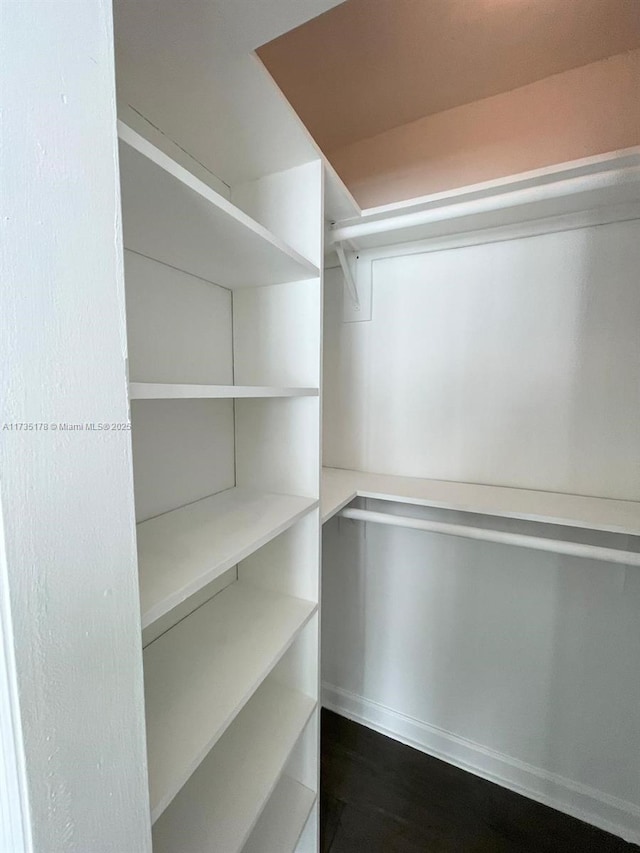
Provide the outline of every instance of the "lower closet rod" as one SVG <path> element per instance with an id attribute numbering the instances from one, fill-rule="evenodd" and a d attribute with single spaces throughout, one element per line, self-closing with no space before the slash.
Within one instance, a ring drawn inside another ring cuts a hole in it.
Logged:
<path id="1" fill-rule="evenodd" d="M 640 553 L 614 549 L 579 543 L 537 537 L 528 535 L 478 528 L 450 523 L 419 519 L 360 509 L 345 508 L 337 514 L 344 518 L 426 531 L 472 539 L 519 546 L 532 549 L 633 566 L 640 566 Z"/>

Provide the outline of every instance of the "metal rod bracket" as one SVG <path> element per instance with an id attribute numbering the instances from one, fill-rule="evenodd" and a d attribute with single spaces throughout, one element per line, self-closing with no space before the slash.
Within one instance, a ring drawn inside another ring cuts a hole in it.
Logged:
<path id="1" fill-rule="evenodd" d="M 344 248 L 344 244 L 337 242 L 335 246 L 336 251 L 342 270 L 346 287 L 355 311 L 360 311 L 361 306 L 356 281 L 349 262 L 349 258 Z M 354 254 L 350 252 L 349 255 Z"/>

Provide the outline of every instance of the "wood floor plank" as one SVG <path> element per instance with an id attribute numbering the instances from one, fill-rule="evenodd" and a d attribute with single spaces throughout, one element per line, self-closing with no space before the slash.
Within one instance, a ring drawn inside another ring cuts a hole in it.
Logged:
<path id="1" fill-rule="evenodd" d="M 638 853 L 640 848 L 571 817 L 404 745 L 324 709 L 322 713 L 321 827 L 324 853 L 456 853 Z"/>
<path id="2" fill-rule="evenodd" d="M 320 810 L 320 845 L 321 853 L 329 853 L 336 832 L 339 825 L 341 814 L 344 808 L 344 803 L 328 794 L 321 797 Z"/>

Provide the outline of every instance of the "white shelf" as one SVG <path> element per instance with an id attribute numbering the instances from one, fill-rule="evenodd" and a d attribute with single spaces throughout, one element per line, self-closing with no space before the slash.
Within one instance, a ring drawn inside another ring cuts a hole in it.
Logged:
<path id="1" fill-rule="evenodd" d="M 273 790 L 289 756 L 315 708 L 315 702 L 308 697 L 268 680 L 260 688 L 154 827 L 153 832 L 153 853 L 240 853 Z"/>
<path id="2" fill-rule="evenodd" d="M 404 477 L 341 469 L 323 468 L 321 513 L 323 524 L 356 497 L 385 500 L 550 524 L 623 534 L 640 535 L 640 502 L 607 499 L 502 487 Z"/>
<path id="3" fill-rule="evenodd" d="M 150 793 L 152 820 L 156 820 L 182 787 L 316 610 L 317 604 L 235 582 L 147 647 L 144 653 L 145 690 Z"/>
<path id="4" fill-rule="evenodd" d="M 613 220 L 637 218 L 640 199 L 640 148 L 637 147 L 570 162 L 375 208 L 366 209 L 358 215 L 337 224 L 327 240 L 327 249 L 339 242 L 348 242 L 352 249 L 363 251 L 397 244 L 441 238 L 468 232 L 527 223 L 552 217 L 569 217 L 603 208 L 611 208 Z"/>
<path id="5" fill-rule="evenodd" d="M 358 496 L 358 474 L 365 474 L 354 470 L 323 467 L 321 481 L 321 493 L 320 506 L 321 522 L 323 525 Z"/>
<path id="6" fill-rule="evenodd" d="M 290 527 L 318 504 L 317 500 L 297 496 L 257 492 L 241 488 L 233 488 L 140 523 L 137 528 L 139 579 L 143 629 L 148 627 L 237 563 Z"/>
<path id="7" fill-rule="evenodd" d="M 270 798 L 241 853 L 294 853 L 297 844 L 316 799 L 315 793 L 305 786 L 288 776 L 283 775 Z"/>
<path id="8" fill-rule="evenodd" d="M 121 190 L 122 198 L 124 242 L 126 248 L 227 288 L 275 284 L 319 277 L 319 271 L 317 267 L 126 125 L 119 120 Z"/>
<path id="9" fill-rule="evenodd" d="M 300 387 L 240 386 L 230 385 L 184 384 L 175 384 L 140 382 L 129 382 L 129 399 L 190 399 L 203 398 L 218 399 L 298 397 L 318 396 L 318 388 Z"/>

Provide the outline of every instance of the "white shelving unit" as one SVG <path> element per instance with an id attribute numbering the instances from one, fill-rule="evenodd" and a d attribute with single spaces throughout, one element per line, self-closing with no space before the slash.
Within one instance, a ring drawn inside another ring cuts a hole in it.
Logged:
<path id="1" fill-rule="evenodd" d="M 640 506 L 638 502 L 475 484 L 404 477 L 343 469 L 323 468 L 321 513 L 323 524 L 357 497 L 368 498 L 471 513 L 633 536 L 640 536 Z"/>
<path id="2" fill-rule="evenodd" d="M 240 488 L 233 488 L 138 524 L 138 555 L 143 630 L 148 627 L 276 536 L 285 531 L 318 505 L 318 501 L 296 496 L 262 493 Z"/>
<path id="3" fill-rule="evenodd" d="M 543 168 L 529 172 L 365 210 L 337 223 L 331 232 L 328 247 L 342 242 L 359 252 L 420 241 L 441 240 L 447 237 L 460 237 L 466 233 L 507 227 L 526 226 L 530 234 L 536 230 L 534 223 L 539 220 L 543 231 L 563 230 L 569 218 L 575 223 L 584 224 L 637 218 L 640 199 L 640 151 L 637 147 Z"/>
<path id="4" fill-rule="evenodd" d="M 318 396 L 319 392 L 317 388 L 282 388 L 263 386 L 236 386 L 230 385 L 176 384 L 131 382 L 129 386 L 130 399 L 228 399 L 251 398 L 284 397 Z"/>
<path id="5" fill-rule="evenodd" d="M 320 353 L 323 166 L 318 160 L 232 188 L 233 204 L 121 121 L 119 127 L 132 425 L 151 819 L 154 851 L 241 851 L 244 846 L 293 852 L 307 822 L 306 837 L 317 835 L 317 825 L 308 820 L 318 796 L 318 659 L 320 420 Z"/>
<path id="6" fill-rule="evenodd" d="M 597 560 L 613 565 L 640 566 L 640 551 L 634 540 L 640 533 L 640 503 L 636 502 L 484 485 L 403 477 L 350 470 L 324 468 L 323 476 L 322 524 L 337 515 L 353 520 L 431 532 L 457 537 Z M 449 511 L 455 517 L 424 518 L 365 507 L 347 507 L 356 498 Z M 522 523 L 514 532 L 512 524 L 504 529 L 503 519 Z M 595 542 L 593 533 L 600 535 Z"/>
<path id="7" fill-rule="evenodd" d="M 152 819 L 156 819 L 166 807 L 315 612 L 317 604 L 265 590 L 241 582 L 232 584 L 149 646 L 145 652 L 147 732 Z"/>
<path id="8" fill-rule="evenodd" d="M 119 121 L 118 129 L 120 141 L 120 168 L 122 183 L 123 224 L 126 247 L 142 255 L 229 288 L 275 284 L 319 277 L 319 267 L 193 175 L 132 129 Z"/>
<path id="9" fill-rule="evenodd" d="M 242 850 L 263 810 L 269 803 L 272 793 L 277 792 L 280 801 L 281 792 L 276 787 L 285 766 L 314 711 L 314 701 L 275 682 L 267 681 L 256 694 L 252 703 L 245 708 L 228 731 L 177 797 L 172 808 L 163 815 L 154 827 L 154 853 L 171 853 L 176 850 L 186 853 L 200 853 L 205 850 L 215 853 L 230 853 Z"/>
<path id="10" fill-rule="evenodd" d="M 283 775 L 241 853 L 279 853 L 284 850 L 294 850 L 317 798 L 313 791 L 286 775 Z"/>

